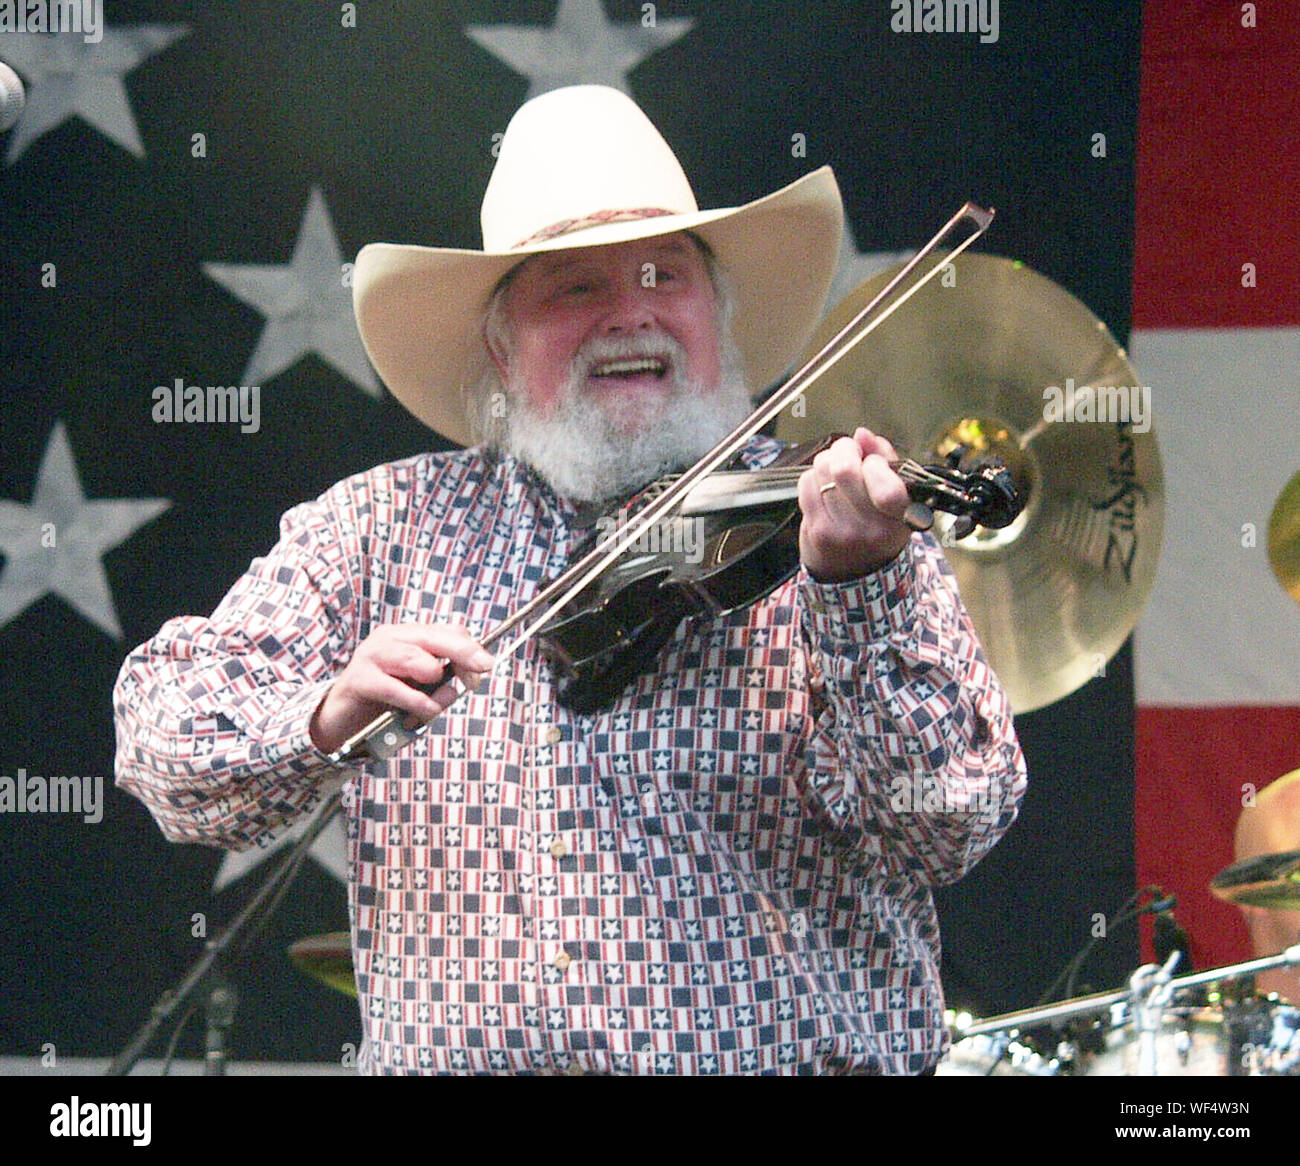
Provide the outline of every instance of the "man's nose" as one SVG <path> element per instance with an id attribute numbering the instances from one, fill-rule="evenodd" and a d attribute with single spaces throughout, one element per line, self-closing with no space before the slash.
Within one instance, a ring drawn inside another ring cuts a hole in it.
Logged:
<path id="1" fill-rule="evenodd" d="M 649 328 L 655 325 L 656 319 L 649 290 L 641 286 L 639 281 L 612 288 L 609 292 L 602 327 L 607 334 L 618 335 Z"/>

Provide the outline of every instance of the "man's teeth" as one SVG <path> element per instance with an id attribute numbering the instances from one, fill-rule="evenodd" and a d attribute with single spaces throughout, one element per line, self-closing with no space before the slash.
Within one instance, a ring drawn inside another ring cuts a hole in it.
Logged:
<path id="1" fill-rule="evenodd" d="M 604 362 L 594 367 L 592 375 L 599 376 L 623 376 L 650 373 L 661 377 L 666 370 L 665 362 L 656 358 L 637 358 Z"/>

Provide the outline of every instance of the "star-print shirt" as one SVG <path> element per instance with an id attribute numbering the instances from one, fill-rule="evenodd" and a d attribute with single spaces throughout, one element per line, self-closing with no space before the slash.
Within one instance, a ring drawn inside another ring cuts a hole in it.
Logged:
<path id="1" fill-rule="evenodd" d="M 241 849 L 263 843 L 319 802 L 323 780 L 342 776 L 350 868 L 349 915 L 363 1030 L 363 1073 L 921 1073 L 945 1052 L 938 927 L 930 886 L 961 878 L 1013 822 L 1026 777 L 1006 694 L 986 662 L 937 542 L 918 533 L 895 561 L 857 582 L 820 585 L 803 571 L 748 610 L 686 620 L 647 669 L 606 711 L 579 716 L 556 701 L 553 673 L 539 644 L 531 642 L 389 762 L 356 762 L 341 775 L 311 743 L 308 723 L 330 684 L 374 627 L 403 621 L 458 622 L 481 637 L 562 569 L 578 536 L 574 511 L 514 460 L 469 450 L 408 458 L 350 478 L 283 516 L 280 543 L 251 566 L 209 618 L 174 618 L 125 661 L 115 691 L 118 784 L 144 800 L 169 839 Z M 744 455 L 751 466 L 772 460 L 777 444 L 759 438 Z"/>

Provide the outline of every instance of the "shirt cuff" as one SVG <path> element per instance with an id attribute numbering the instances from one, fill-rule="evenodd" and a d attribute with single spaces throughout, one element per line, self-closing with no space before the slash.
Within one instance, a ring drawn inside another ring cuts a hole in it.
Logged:
<path id="1" fill-rule="evenodd" d="M 309 774 L 332 765 L 328 757 L 313 744 L 310 732 L 310 722 L 317 708 L 334 682 L 334 677 L 303 686 L 285 701 L 266 720 L 263 737 L 262 756 L 271 766 L 275 776 L 286 777 Z"/>
<path id="2" fill-rule="evenodd" d="M 801 564 L 796 581 L 803 597 L 806 626 L 814 641 L 847 644 L 868 642 L 911 631 L 915 618 L 918 542 L 914 535 L 896 558 L 877 570 L 860 578 L 836 583 L 818 583 Z"/>

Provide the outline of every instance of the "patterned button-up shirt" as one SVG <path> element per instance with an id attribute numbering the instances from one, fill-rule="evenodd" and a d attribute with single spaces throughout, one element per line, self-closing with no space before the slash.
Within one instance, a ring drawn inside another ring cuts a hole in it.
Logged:
<path id="1" fill-rule="evenodd" d="M 987 665 L 936 541 L 916 534 L 896 561 L 857 582 L 819 585 L 803 571 L 764 600 L 730 616 L 687 619 L 648 669 L 607 711 L 578 716 L 557 702 L 545 653 L 532 642 L 389 762 L 356 763 L 345 774 L 350 919 L 363 1029 L 363 1072 L 650 1073 L 920 1073 L 944 1053 L 939 935 L 930 886 L 960 878 L 1014 820 L 1025 772 L 1005 693 Z M 333 680 L 374 627 L 404 621 L 459 622 L 481 637 L 563 567 L 577 535 L 573 510 L 515 462 L 466 451 L 409 458 L 350 478 L 284 516 L 279 545 L 254 563 L 209 618 L 175 618 L 125 661 L 116 690 L 118 783 L 144 800 L 169 838 L 242 848 L 264 842 L 319 801 L 322 779 L 339 774 L 312 745 L 308 722 Z M 772 458 L 776 445 L 757 440 L 746 454 L 752 465 Z"/>

